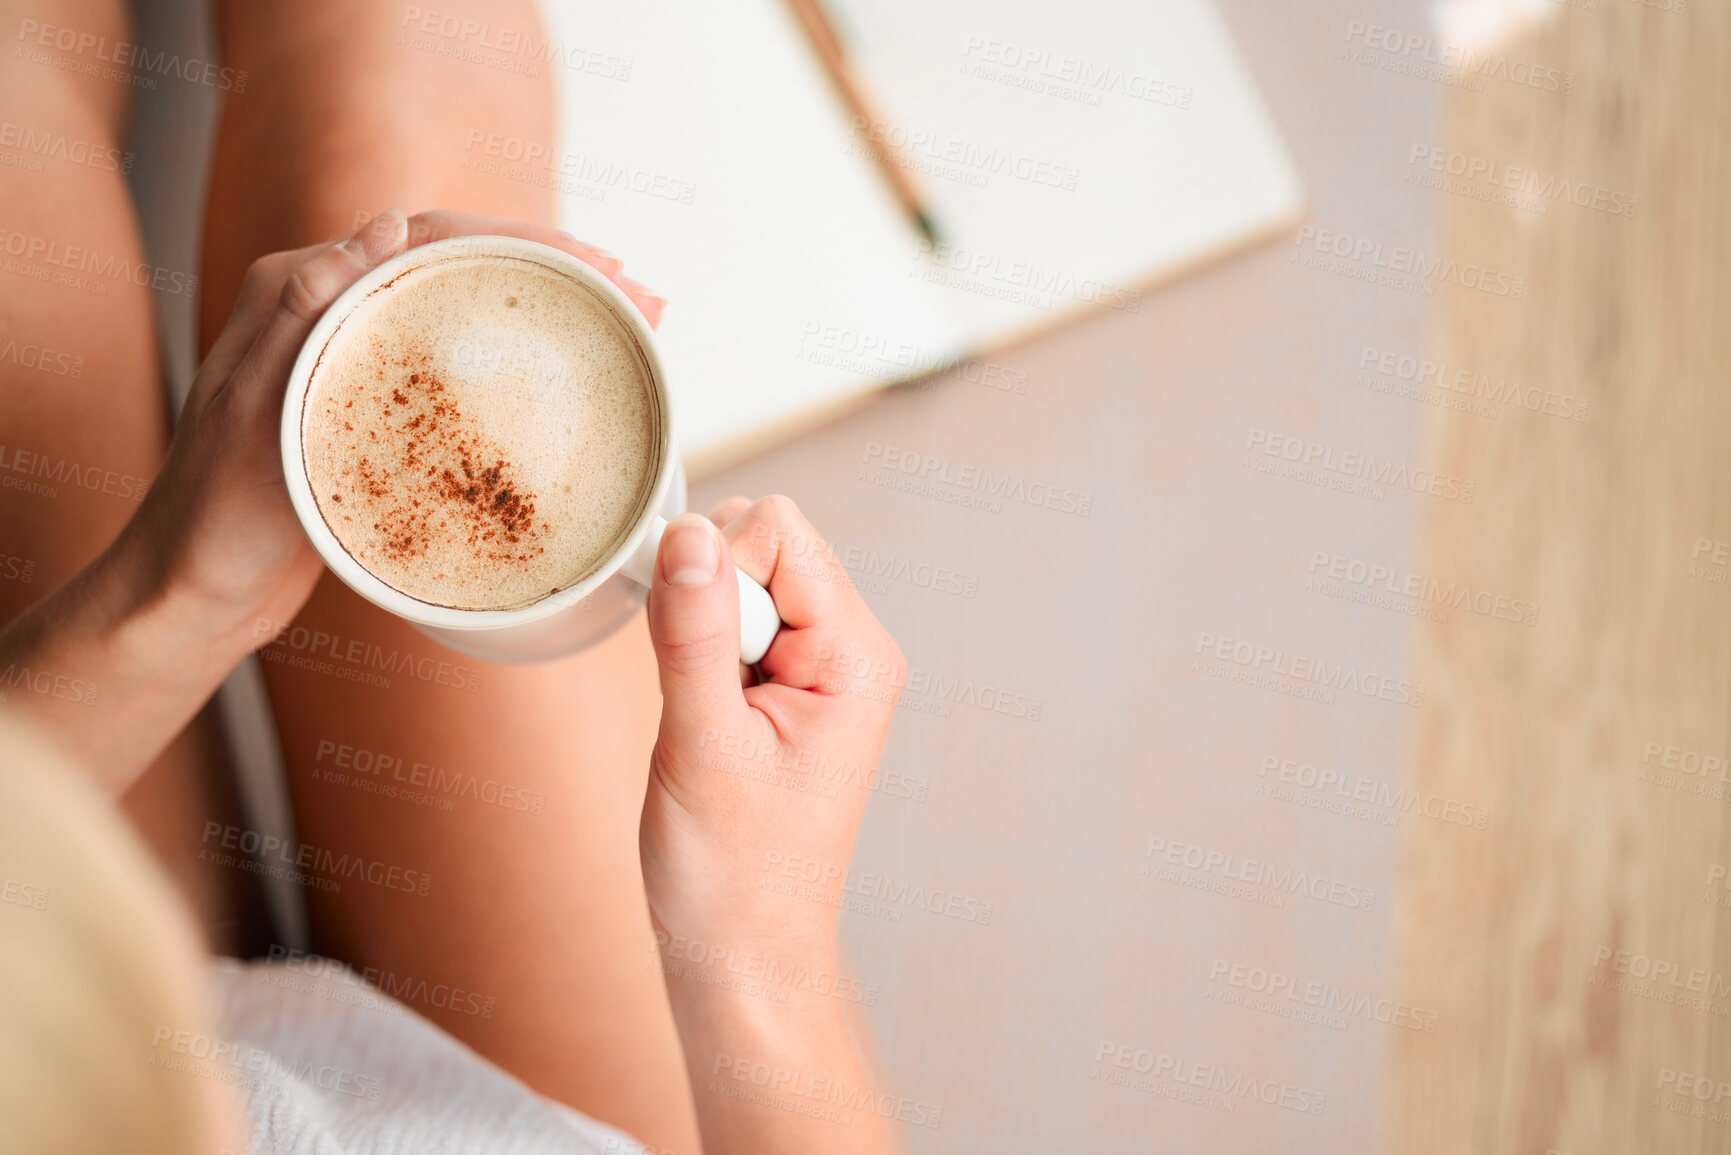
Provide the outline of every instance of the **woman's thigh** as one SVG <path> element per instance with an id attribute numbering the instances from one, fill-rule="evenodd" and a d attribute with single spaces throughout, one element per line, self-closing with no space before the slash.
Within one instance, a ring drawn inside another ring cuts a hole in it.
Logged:
<path id="1" fill-rule="evenodd" d="M 7 621 L 93 560 L 131 515 L 166 451 L 168 420 L 159 367 L 151 286 L 154 272 L 145 260 L 126 183 L 122 133 L 130 90 L 124 68 L 108 59 L 128 37 L 124 5 L 114 0 L 15 3 L 0 3 L 0 29 L 9 47 L 0 60 L 0 260 L 0 622 Z M 243 949 L 262 925 L 252 877 L 213 868 L 198 859 L 199 835 L 206 821 L 232 822 L 238 810 L 213 722 L 203 714 L 159 758 L 122 800 L 123 808 L 182 887 L 217 950 Z M 25 671 L 5 670 L 0 697 L 54 688 L 56 671 Z M 92 704 L 93 718 L 103 709 L 99 688 Z"/>
<path id="2" fill-rule="evenodd" d="M 660 706 L 654 664 L 641 616 L 602 647 L 562 662 L 516 667 L 483 664 L 451 652 L 359 598 L 327 574 L 291 629 L 261 653 L 282 738 L 317 949 L 352 963 L 385 989 L 538 1089 L 670 1150 L 696 1151 L 696 1131 L 683 1064 L 655 957 L 637 855 L 637 828 Z M 443 3 L 429 31 L 400 4 L 234 2 L 223 9 L 225 65 L 248 71 L 245 93 L 230 96 L 223 115 L 206 229 L 204 339 L 214 338 L 248 262 L 258 254 L 349 233 L 362 213 L 444 207 L 545 222 L 555 215 L 550 191 L 477 168 L 474 141 L 494 133 L 553 146 L 553 65 L 504 68 L 505 53 L 479 45 L 541 41 L 533 3 Z M 261 641 L 290 624 L 260 622 Z"/>

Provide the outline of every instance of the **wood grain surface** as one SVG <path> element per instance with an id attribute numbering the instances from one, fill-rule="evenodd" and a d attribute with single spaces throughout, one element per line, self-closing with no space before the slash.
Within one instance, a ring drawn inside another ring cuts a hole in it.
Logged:
<path id="1" fill-rule="evenodd" d="M 1450 94 L 1442 137 L 1456 152 L 1523 166 L 1590 191 L 1552 201 L 1542 215 L 1454 195 L 1439 199 L 1439 246 L 1451 258 L 1526 271 L 1529 293 L 1518 306 L 1479 292 L 1440 297 L 1438 351 L 1449 365 L 1488 367 L 1533 389 L 1586 399 L 1586 421 L 1479 420 L 1437 411 L 1430 421 L 1437 459 L 1481 484 L 1473 505 L 1439 507 L 1423 531 L 1427 561 L 1532 592 L 1543 612 L 1530 633 L 1427 623 L 1415 656 L 1419 678 L 1436 687 L 1410 756 L 1414 782 L 1441 795 L 1489 798 L 1495 817 L 1486 845 L 1466 846 L 1429 823 L 1411 828 L 1405 849 L 1402 981 L 1410 999 L 1441 1010 L 1442 1032 L 1401 1040 L 1393 1149 L 1420 1152 L 1683 1152 L 1731 1148 L 1731 987 L 1723 915 L 1727 785 L 1718 773 L 1684 773 L 1684 749 L 1724 758 L 1731 682 L 1731 589 L 1696 542 L 1731 538 L 1731 473 L 1722 447 L 1730 416 L 1726 184 L 1731 174 L 1731 9 L 1717 3 L 1676 10 L 1602 1 L 1595 11 L 1574 11 L 1507 49 L 1511 56 L 1557 63 L 1576 77 L 1572 98 L 1545 100 L 1512 88 Z M 1640 198 L 1633 215 L 1611 213 L 1598 190 Z"/>

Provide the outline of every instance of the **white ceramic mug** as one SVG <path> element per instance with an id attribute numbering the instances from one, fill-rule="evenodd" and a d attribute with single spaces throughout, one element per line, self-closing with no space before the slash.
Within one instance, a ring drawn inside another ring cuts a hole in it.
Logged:
<path id="1" fill-rule="evenodd" d="M 447 646 L 473 656 L 496 661 L 541 661 L 574 652 L 610 634 L 640 606 L 650 583 L 666 518 L 684 511 L 684 478 L 674 442 L 672 406 L 664 369 L 647 322 L 620 289 L 593 268 L 560 250 L 531 241 L 497 236 L 449 238 L 413 248 L 371 270 L 333 302 L 314 327 L 303 346 L 289 378 L 281 423 L 281 449 L 288 492 L 304 530 L 328 567 L 353 590 Z M 633 527 L 609 556 L 587 576 L 524 607 L 508 610 L 467 610 L 429 603 L 398 590 L 376 577 L 347 552 L 320 514 L 308 478 L 304 422 L 305 404 L 315 369 L 326 346 L 358 309 L 406 275 L 451 261 L 521 259 L 564 274 L 604 306 L 627 332 L 644 366 L 659 418 L 651 494 Z M 755 664 L 766 651 L 781 623 L 769 594 L 744 572 L 738 572 L 742 661 Z"/>

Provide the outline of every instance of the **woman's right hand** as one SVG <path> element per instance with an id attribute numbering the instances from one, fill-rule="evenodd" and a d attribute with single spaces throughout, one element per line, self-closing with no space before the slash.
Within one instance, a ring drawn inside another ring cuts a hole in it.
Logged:
<path id="1" fill-rule="evenodd" d="M 881 1101 L 852 1044 L 835 990 L 837 926 L 847 868 L 907 667 L 896 644 L 863 602 L 838 560 L 789 498 L 769 497 L 748 506 L 742 498 L 725 503 L 714 515 L 724 528 L 692 514 L 673 519 L 662 540 L 649 599 L 649 621 L 665 701 L 639 834 L 645 885 L 708 1152 L 884 1152 L 891 1149 L 886 1123 L 858 1103 Z M 764 680 L 742 686 L 736 565 L 770 591 L 785 624 L 758 666 Z M 729 958 L 746 972 L 806 977 L 785 1002 L 770 1002 L 737 988 L 730 974 L 688 974 L 697 943 L 703 955 Z M 854 1103 L 848 1126 L 763 1104 L 757 1073 L 774 1080 L 769 1093 Z"/>
<path id="2" fill-rule="evenodd" d="M 774 939 L 785 949 L 828 951 L 833 943 L 843 879 L 906 670 L 900 650 L 860 597 L 840 563 L 791 500 L 776 495 L 749 505 L 737 498 L 716 511 L 725 527 L 691 514 L 670 521 L 660 549 L 648 613 L 665 701 L 640 834 L 651 910 L 666 931 L 711 942 Z M 785 623 L 759 665 L 764 680 L 742 687 L 735 565 L 768 589 Z M 793 901 L 764 884 L 785 881 L 780 867 L 794 869 L 804 901 Z"/>

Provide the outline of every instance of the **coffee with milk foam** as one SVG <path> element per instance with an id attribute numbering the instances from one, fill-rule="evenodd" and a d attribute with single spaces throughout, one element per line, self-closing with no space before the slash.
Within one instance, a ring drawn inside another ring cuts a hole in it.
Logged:
<path id="1" fill-rule="evenodd" d="M 637 343 L 610 309 L 576 281 L 533 261 L 506 255 L 445 259 L 407 272 L 363 302 L 345 318 L 319 356 L 304 408 L 303 441 L 307 475 L 321 515 L 345 550 L 386 585 L 427 603 L 470 610 L 518 609 L 584 579 L 615 551 L 644 513 L 659 464 L 660 412 L 649 369 Z"/>

